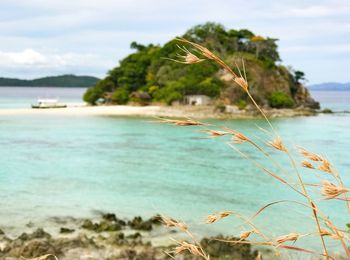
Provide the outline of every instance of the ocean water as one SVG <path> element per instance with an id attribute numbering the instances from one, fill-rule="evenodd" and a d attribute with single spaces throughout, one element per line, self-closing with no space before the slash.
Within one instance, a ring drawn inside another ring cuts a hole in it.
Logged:
<path id="1" fill-rule="evenodd" d="M 63 102 L 68 102 L 72 103 L 78 102 L 82 102 L 82 96 L 86 89 L 87 88 L 62 88 L 54 87 L 56 88 L 48 87 L 0 87 L 0 108 L 25 108 L 30 107 L 31 104 L 36 102 L 38 98 L 59 98 Z"/>
<path id="2" fill-rule="evenodd" d="M 90 217 L 101 211 L 115 213 L 121 217 L 132 217 L 136 215 L 147 217 L 160 213 L 184 220 L 200 235 L 223 233 L 236 235 L 244 230 L 234 218 L 209 226 L 204 224 L 204 217 L 217 211 L 226 210 L 240 212 L 250 216 L 267 203 L 284 199 L 303 201 L 299 196 L 254 166 L 255 161 L 272 170 L 276 170 L 275 166 L 267 161 L 255 150 L 244 144 L 237 146 L 252 159 L 246 160 L 232 148 L 227 145 L 227 139 L 204 139 L 203 133 L 192 131 L 200 128 L 176 127 L 171 125 L 154 123 L 154 119 L 126 117 L 78 116 L 12 115 L 1 115 L 0 123 L 0 228 L 11 231 L 19 230 L 31 221 L 45 223 L 46 219 L 56 216 Z M 279 119 L 271 121 L 290 148 L 300 145 L 327 156 L 343 176 L 344 182 L 350 186 L 349 168 L 350 118 L 345 112 L 337 114 Z M 272 206 L 256 218 L 256 222 L 262 230 L 272 235 L 282 235 L 292 231 L 306 233 L 315 231 L 308 208 L 291 203 Z M 253 138 L 269 138 L 257 126 L 269 128 L 262 120 L 209 120 L 208 122 L 230 127 L 240 131 Z M 331 98 L 329 93 L 314 92 L 314 96 L 323 102 L 324 107 L 350 110 L 350 92 L 332 93 Z M 320 206 L 339 226 L 344 226 L 350 219 L 342 202 L 320 201 Z M 277 151 L 266 148 L 289 172 L 294 171 L 287 159 Z M 307 183 L 320 183 L 320 179 L 310 170 L 300 169 L 303 177 Z M 4 96 L 1 89 L 0 107 L 3 99 L 11 100 L 19 107 L 26 105 L 15 96 Z M 310 238 L 304 238 L 310 248 L 317 248 L 320 241 Z M 81 98 L 71 89 L 60 89 L 73 99 Z M 33 98 L 23 96 L 22 101 Z M 319 191 L 315 188 L 315 194 L 319 197 Z M 302 159 L 296 155 L 298 163 Z M 327 178 L 326 174 L 319 173 Z"/>

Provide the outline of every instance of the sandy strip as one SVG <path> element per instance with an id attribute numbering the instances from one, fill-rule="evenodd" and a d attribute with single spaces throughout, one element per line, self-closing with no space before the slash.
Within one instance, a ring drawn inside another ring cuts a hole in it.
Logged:
<path id="1" fill-rule="evenodd" d="M 19 115 L 50 115 L 85 116 L 132 116 L 151 117 L 155 116 L 162 117 L 177 117 L 204 118 L 229 118 L 233 119 L 242 118 L 256 118 L 257 114 L 241 111 L 233 113 L 222 113 L 214 112 L 214 107 L 210 106 L 134 106 L 128 105 L 106 106 L 88 106 L 81 104 L 68 104 L 67 108 L 40 109 L 24 108 L 20 108 L 0 109 L 0 116 Z M 280 110 L 272 110 L 266 111 L 269 117 L 290 117 L 297 116 L 314 115 L 315 113 L 308 110 L 278 109 Z"/>
<path id="2" fill-rule="evenodd" d="M 144 115 L 148 116 L 157 115 L 160 109 L 160 106 L 147 106 L 143 107 L 139 106 L 70 106 L 66 108 L 41 109 L 23 108 L 10 108 L 0 109 L 0 115 L 53 115 L 124 115 Z"/>

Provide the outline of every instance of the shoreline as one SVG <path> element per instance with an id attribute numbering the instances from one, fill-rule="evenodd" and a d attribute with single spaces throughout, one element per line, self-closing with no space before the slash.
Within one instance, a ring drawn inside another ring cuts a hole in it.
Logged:
<path id="1" fill-rule="evenodd" d="M 0 108 L 0 116 L 13 115 L 56 115 L 79 116 L 125 116 L 148 117 L 172 117 L 176 118 L 187 117 L 201 119 L 251 119 L 262 118 L 257 111 L 244 111 L 232 109 L 232 112 L 221 112 L 215 111 L 215 106 L 158 106 L 154 105 L 146 106 L 118 105 L 89 106 L 82 104 L 73 104 L 73 103 L 64 108 L 33 109 L 31 108 Z M 317 115 L 318 112 L 308 109 L 270 109 L 264 111 L 269 118 L 277 118 L 303 116 L 312 116 Z"/>
<path id="2" fill-rule="evenodd" d="M 175 228 L 166 228 L 162 223 L 159 215 L 157 215 L 145 220 L 140 217 L 135 217 L 131 219 L 121 219 L 112 213 L 102 213 L 98 218 L 88 219 L 87 218 L 81 219 L 69 217 L 58 217 L 53 219 L 53 224 L 54 228 L 49 231 L 41 225 L 37 225 L 30 222 L 25 227 L 20 235 L 15 236 L 8 236 L 6 231 L 0 229 L 0 259 L 13 260 L 21 257 L 30 258 L 34 258 L 48 254 L 56 255 L 60 260 L 81 259 L 89 259 L 93 260 L 104 259 L 108 260 L 121 259 L 126 259 L 165 260 L 170 258 L 165 252 L 171 253 L 174 248 L 177 244 L 172 238 L 181 241 L 186 240 L 190 242 L 190 238 Z M 217 241 L 215 239 L 224 239 L 237 240 L 240 238 L 230 237 L 216 236 L 214 237 L 203 237 L 199 238 L 203 247 L 214 256 L 213 259 L 228 259 L 227 256 L 235 256 L 235 259 L 244 259 L 253 260 L 258 253 L 257 248 L 254 248 L 250 245 L 234 245 Z M 186 259 L 198 259 L 186 253 Z M 266 250 L 261 251 L 260 252 L 269 255 L 270 251 Z"/>

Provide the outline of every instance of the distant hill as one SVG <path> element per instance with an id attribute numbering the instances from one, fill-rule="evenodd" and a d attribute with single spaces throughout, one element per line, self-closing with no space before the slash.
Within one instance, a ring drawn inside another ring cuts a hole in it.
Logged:
<path id="1" fill-rule="evenodd" d="M 316 84 L 308 86 L 308 89 L 311 90 L 315 91 L 320 90 L 327 91 L 350 91 L 350 83 L 343 83 L 330 82 L 326 83 Z"/>
<path id="2" fill-rule="evenodd" d="M 99 79 L 95 77 L 89 76 L 64 75 L 59 76 L 53 76 L 41 78 L 30 80 L 26 80 L 11 78 L 6 78 L 0 77 L 0 86 L 8 86 L 43 87 L 89 87 L 95 85 Z"/>

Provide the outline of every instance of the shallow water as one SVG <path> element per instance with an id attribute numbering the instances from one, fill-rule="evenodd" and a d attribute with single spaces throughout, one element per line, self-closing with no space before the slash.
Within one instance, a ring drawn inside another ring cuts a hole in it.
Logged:
<path id="1" fill-rule="evenodd" d="M 43 221 L 51 216 L 69 216 L 82 217 L 93 216 L 98 211 L 114 212 L 121 217 L 131 217 L 139 214 L 145 217 L 160 213 L 183 219 L 193 226 L 196 232 L 203 234 L 211 234 L 220 232 L 236 234 L 243 230 L 235 221 L 227 220 L 209 227 L 202 224 L 205 216 L 216 211 L 227 210 L 243 212 L 250 215 L 269 202 L 283 199 L 302 200 L 284 186 L 258 170 L 251 161 L 247 161 L 226 144 L 225 140 L 200 138 L 204 133 L 193 132 L 192 128 L 178 127 L 154 123 L 150 119 L 119 117 L 73 116 L 17 115 L 15 116 L 0 116 L 0 227 L 8 230 L 19 229 L 30 221 Z M 350 185 L 349 169 L 350 117 L 345 114 L 334 114 L 273 120 L 273 124 L 291 147 L 299 144 L 325 155 L 333 162 L 342 174 L 344 181 Z M 262 230 L 275 235 L 281 235 L 291 231 L 306 233 L 315 231 L 308 209 L 291 204 L 273 206 L 256 219 Z M 263 133 L 257 129 L 256 124 L 268 128 L 262 120 L 211 120 L 210 122 L 231 127 L 252 136 L 266 137 Z M 323 201 L 320 206 L 343 227 L 349 220 L 343 203 Z M 251 157 L 270 169 L 275 170 L 274 166 L 261 159 L 257 152 L 246 145 L 238 146 Z M 267 148 L 285 168 L 292 171 L 289 162 L 279 153 Z M 303 178 L 308 182 L 320 182 L 312 171 L 302 170 Z M 310 239 L 306 241 L 311 248 L 317 247 L 318 241 Z M 341 106 L 345 108 L 349 104 L 345 103 Z"/>

